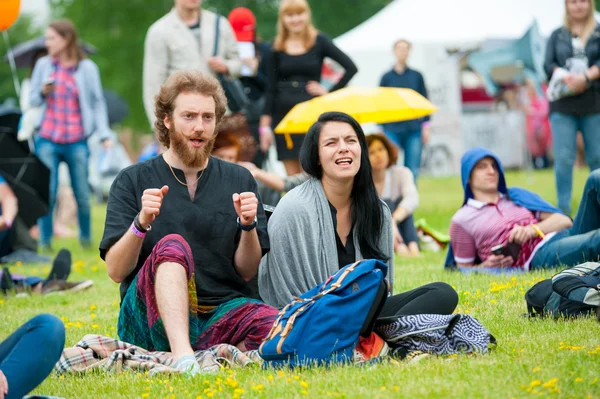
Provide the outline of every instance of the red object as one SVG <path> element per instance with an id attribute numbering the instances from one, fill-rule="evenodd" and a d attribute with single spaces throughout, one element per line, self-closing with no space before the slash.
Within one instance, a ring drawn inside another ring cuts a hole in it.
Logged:
<path id="1" fill-rule="evenodd" d="M 250 9 L 243 7 L 237 7 L 230 12 L 228 19 L 236 36 L 236 39 L 241 42 L 253 42 L 255 37 L 256 19 L 254 15 Z"/>

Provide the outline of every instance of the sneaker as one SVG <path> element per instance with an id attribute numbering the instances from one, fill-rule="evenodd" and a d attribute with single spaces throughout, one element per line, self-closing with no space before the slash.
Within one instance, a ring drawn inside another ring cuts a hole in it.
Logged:
<path id="1" fill-rule="evenodd" d="M 178 370 L 182 373 L 190 376 L 194 376 L 198 374 L 202 371 L 200 366 L 195 357 L 196 356 L 189 354 L 191 355 L 187 355 L 181 356 L 173 366 L 174 368 Z"/>
<path id="2" fill-rule="evenodd" d="M 79 282 L 69 282 L 62 280 L 52 280 L 46 283 L 45 283 L 42 289 L 42 294 L 44 295 L 61 291 L 67 291 L 76 292 L 84 290 L 90 288 L 93 284 L 93 280 L 87 280 Z"/>
<path id="3" fill-rule="evenodd" d="M 426 358 L 431 356 L 430 354 L 419 350 L 416 350 L 409 353 L 408 354 L 404 359 L 405 362 L 409 364 L 417 363 Z"/>
<path id="4" fill-rule="evenodd" d="M 2 275 L 0 279 L 0 289 L 5 295 L 14 288 L 14 284 L 12 280 L 12 277 L 7 267 L 4 267 L 2 271 Z"/>
<path id="5" fill-rule="evenodd" d="M 72 259 L 70 251 L 66 249 L 61 249 L 53 261 L 52 268 L 46 280 L 46 281 L 57 280 L 67 281 L 71 270 Z"/>
<path id="6" fill-rule="evenodd" d="M 367 361 L 379 357 L 383 357 L 387 355 L 389 351 L 389 347 L 387 343 L 379 336 L 373 332 L 366 338 L 360 336 L 359 342 L 353 351 L 354 355 L 353 359 L 354 363 L 359 363 Z"/>

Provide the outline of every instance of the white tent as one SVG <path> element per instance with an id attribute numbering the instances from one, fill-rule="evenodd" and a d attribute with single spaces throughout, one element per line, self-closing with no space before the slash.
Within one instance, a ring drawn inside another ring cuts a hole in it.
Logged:
<path id="1" fill-rule="evenodd" d="M 562 23 L 564 12 L 564 0 L 395 0 L 373 17 L 341 36 L 335 39 L 335 43 L 354 60 L 359 69 L 358 75 L 353 79 L 352 84 L 372 86 L 378 84 L 381 75 L 393 65 L 392 45 L 398 38 L 404 38 L 414 43 L 409 64 L 425 72 L 432 63 L 437 63 L 446 57 L 446 49 L 467 49 L 476 47 L 487 39 L 516 39 L 522 36 L 536 18 L 542 35 L 547 36 Z"/>

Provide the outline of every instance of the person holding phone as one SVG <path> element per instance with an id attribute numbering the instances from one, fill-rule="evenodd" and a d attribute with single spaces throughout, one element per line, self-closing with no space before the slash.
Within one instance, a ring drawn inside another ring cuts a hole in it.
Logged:
<path id="1" fill-rule="evenodd" d="M 453 216 L 450 228 L 451 243 L 445 267 L 453 265 L 460 267 L 504 268 L 514 266 L 526 270 L 564 266 L 572 266 L 589 261 L 599 261 L 600 254 L 600 171 L 593 172 L 588 178 L 581 201 L 580 210 L 573 221 L 560 210 L 547 202 L 538 195 L 522 188 L 508 188 L 500 159 L 490 151 L 475 147 L 464 154 L 461 161 L 462 180 L 465 195 L 463 205 Z"/>
<path id="2" fill-rule="evenodd" d="M 30 106 L 41 107 L 41 115 L 36 125 L 35 144 L 35 153 L 50 170 L 50 197 L 48 214 L 40 219 L 40 245 L 45 249 L 50 249 L 53 235 L 53 211 L 57 198 L 59 166 L 61 162 L 65 162 L 69 168 L 71 182 L 77 205 L 80 241 L 83 247 L 89 247 L 91 243 L 91 222 L 90 187 L 88 183 L 89 155 L 87 140 L 91 134 L 98 134 L 105 146 L 111 145 L 113 134 L 109 127 L 108 116 L 99 73 L 97 65 L 86 57 L 79 44 L 76 28 L 71 21 L 65 19 L 52 22 L 46 30 L 45 39 L 48 55 L 39 59 L 34 68 L 31 80 L 30 93 Z"/>

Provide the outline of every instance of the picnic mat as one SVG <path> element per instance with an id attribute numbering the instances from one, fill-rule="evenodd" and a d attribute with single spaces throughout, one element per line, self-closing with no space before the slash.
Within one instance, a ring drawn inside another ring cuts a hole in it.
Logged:
<path id="1" fill-rule="evenodd" d="M 64 349 L 60 359 L 55 366 L 55 370 L 59 375 L 68 373 L 79 374 L 94 370 L 100 370 L 119 373 L 127 370 L 131 370 L 143 372 L 148 371 L 150 375 L 161 373 L 181 373 L 173 367 L 176 360 L 169 352 L 151 352 L 131 344 L 109 337 L 98 335 L 88 334 L 73 347 Z M 231 345 L 226 344 L 214 345 L 209 350 L 195 351 L 195 356 L 203 372 L 209 373 L 216 372 L 227 366 L 232 367 L 246 367 L 252 365 L 259 365 L 263 362 L 256 350 L 244 352 Z"/>

